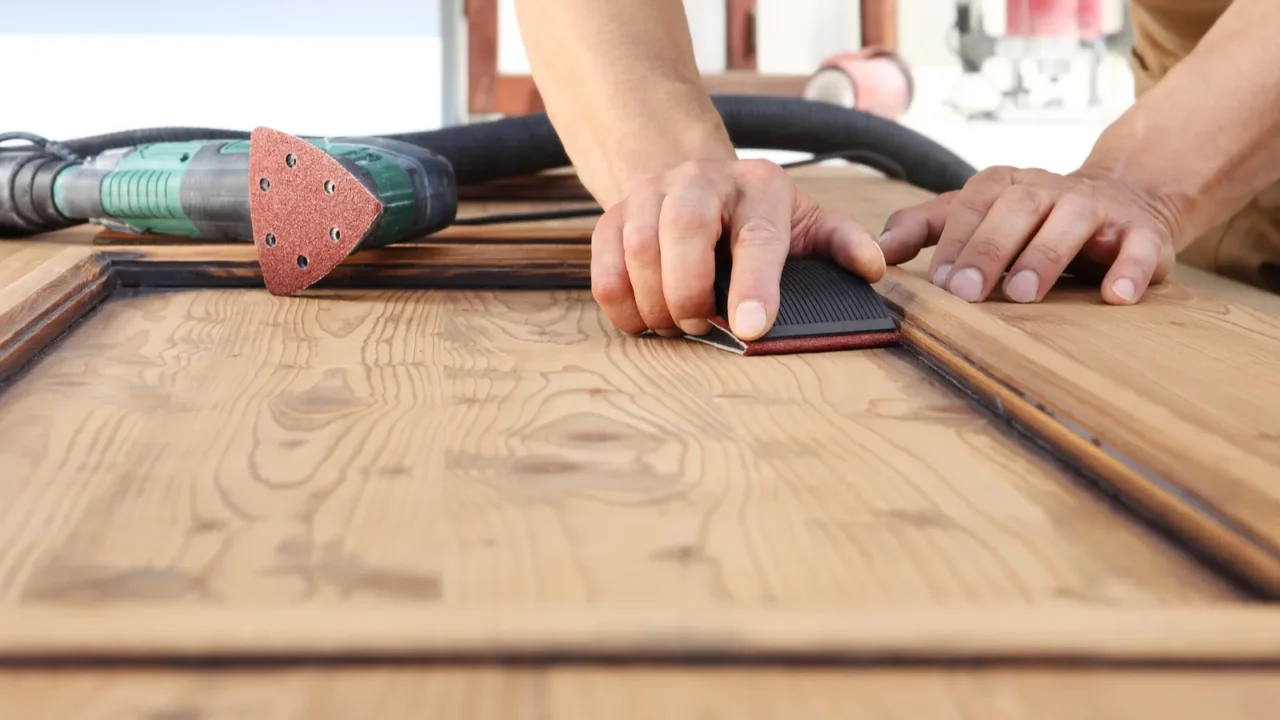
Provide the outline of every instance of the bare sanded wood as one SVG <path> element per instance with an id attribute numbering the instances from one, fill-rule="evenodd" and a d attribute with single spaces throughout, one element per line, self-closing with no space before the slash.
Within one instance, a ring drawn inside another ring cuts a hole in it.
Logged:
<path id="1" fill-rule="evenodd" d="M 690 341 L 624 337 L 610 327 L 586 292 L 335 292 L 281 299 L 257 290 L 132 293 L 110 302 L 0 398 L 0 464 L 10 473 L 0 487 L 0 598 L 21 602 L 117 605 L 160 600 L 190 604 L 375 599 L 395 603 L 639 603 L 662 609 L 675 606 L 802 607 L 825 603 L 856 607 L 903 603 L 934 605 L 1195 605 L 1234 597 L 1221 581 L 1081 487 L 1066 471 L 1003 431 L 899 349 L 747 359 Z"/>
<path id="2" fill-rule="evenodd" d="M 582 662 L 620 660 L 640 662 L 966 663 L 1027 662 L 1134 664 L 1270 664 L 1280 668 L 1280 610 L 1263 606 L 1225 605 L 1196 608 L 983 607 L 963 608 L 936 606 L 918 601 L 902 609 L 850 608 L 790 610 L 774 607 L 671 608 L 650 604 L 510 605 L 502 601 L 458 606 L 405 603 L 304 603 L 220 607 L 138 603 L 130 606 L 47 607 L 0 606 L 0 660 L 23 663 L 51 660 L 67 662 L 211 660 L 244 662 L 465 661 Z"/>
<path id="3" fill-rule="evenodd" d="M 1271 720 L 1280 701 L 1280 673 L 1266 670 L 1134 670 L 992 669 L 972 670 L 886 669 L 793 671 L 771 668 L 555 668 L 378 668 L 338 670 L 78 671 L 0 675 L 0 716 L 36 720 L 95 720 L 124 718 L 226 720 L 313 720 L 449 718 L 459 720 L 705 720 L 709 718 L 839 720 L 854 717 L 870 720 L 956 720 L 964 717 L 985 720 L 1125 720 L 1136 718 L 1171 720 Z"/>
<path id="4" fill-rule="evenodd" d="M 903 313 L 908 341 L 920 345 L 936 339 L 939 359 L 961 375 L 968 369 L 993 380 L 1024 401 L 1006 406 L 1016 417 L 1038 424 L 1033 415 L 1052 418 L 1057 429 L 1042 425 L 1041 434 L 1073 436 L 1088 443 L 1075 448 L 1075 457 L 1107 478 L 1109 482 L 1239 568 L 1269 593 L 1280 594 L 1280 447 L 1280 413 L 1280 319 L 1170 282 L 1152 290 L 1140 305 L 1122 308 L 1102 306 L 1095 289 L 1063 289 L 1033 307 L 998 300 L 971 306 L 931 285 L 918 264 L 893 271 L 877 288 Z"/>

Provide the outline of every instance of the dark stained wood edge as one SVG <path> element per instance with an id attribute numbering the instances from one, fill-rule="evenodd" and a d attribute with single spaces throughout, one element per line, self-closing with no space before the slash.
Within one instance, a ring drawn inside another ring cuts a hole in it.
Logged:
<path id="1" fill-rule="evenodd" d="M 881 293 L 899 319 L 903 342 L 934 363 L 941 372 L 982 401 L 993 412 L 1013 421 L 1027 434 L 1072 462 L 1080 471 L 1099 480 L 1127 506 L 1138 511 L 1144 520 L 1187 544 L 1195 555 L 1213 562 L 1222 571 L 1265 598 L 1280 598 L 1280 551 L 1223 508 L 1195 495 L 1182 481 L 1164 475 L 1123 454 L 1100 437 L 1087 431 L 1088 423 L 1053 411 L 1027 391 L 997 378 L 960 351 L 931 333 L 902 302 L 901 293 Z"/>
<path id="2" fill-rule="evenodd" d="M 468 108 L 471 113 L 484 114 L 495 112 L 495 83 L 498 76 L 497 68 L 498 58 L 498 11 L 497 0 L 465 0 L 468 35 Z"/>
<path id="3" fill-rule="evenodd" d="M 756 0 L 726 0 L 726 25 L 727 29 L 726 48 L 726 67 L 730 70 L 757 70 L 756 46 Z"/>
<path id="4" fill-rule="evenodd" d="M 107 259 L 99 255 L 89 254 L 68 267 L 34 292 L 20 305 L 0 317 L 0 383 L 9 379 L 43 351 L 65 331 L 107 297 L 116 286 L 117 279 L 110 270 Z"/>
<path id="5" fill-rule="evenodd" d="M 860 14 L 862 47 L 878 46 L 896 51 L 898 47 L 898 0 L 860 0 Z"/>
<path id="6" fill-rule="evenodd" d="M 1222 605 L 1195 609 L 1046 607 L 875 609 L 672 608 L 668 609 L 580 606 L 470 606 L 302 603 L 293 605 L 237 607 L 153 605 L 63 607 L 13 605 L 0 609 L 0 664 L 218 661 L 243 663 L 401 661 L 582 663 L 599 661 L 702 663 L 955 664 L 1044 662 L 1101 665 L 1280 665 L 1280 610 L 1261 605 Z"/>
<path id="7" fill-rule="evenodd" d="M 1019 390 L 998 381 L 916 325 L 904 321 L 901 331 L 904 343 L 924 356 L 937 370 L 977 397 L 990 411 L 1009 420 L 1035 440 L 1045 444 L 1102 483 L 1126 505 L 1138 511 L 1147 523 L 1155 522 L 1172 539 L 1186 543 L 1194 554 L 1217 565 L 1218 569 L 1259 594 L 1271 598 L 1280 597 L 1280 552 L 1213 507 L 1144 469 L 1113 454 L 1102 441 L 1081 431 L 1079 427 L 1049 413 Z"/>
<path id="8" fill-rule="evenodd" d="M 561 289 L 589 288 L 590 246 L 584 243 L 566 244 L 485 242 L 438 242 L 408 243 L 355 253 L 314 287 L 318 289 L 340 288 Z M 253 246 L 246 244 L 115 247 L 103 250 L 123 285 L 139 287 L 187 288 L 196 287 L 260 287 L 264 284 Z"/>

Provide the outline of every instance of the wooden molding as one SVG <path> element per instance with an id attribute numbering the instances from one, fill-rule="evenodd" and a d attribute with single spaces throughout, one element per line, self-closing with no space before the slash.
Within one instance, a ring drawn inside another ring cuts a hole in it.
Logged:
<path id="1" fill-rule="evenodd" d="M 99 606 L 65 608 L 15 605 L 0 609 L 0 661 L 18 662 L 203 661 L 534 661 L 749 662 L 896 663 L 1044 662 L 1108 665 L 1280 663 L 1280 609 L 1242 605 L 1187 609 L 1033 608 L 1029 607 L 812 610 L 795 611 L 733 607 L 665 610 L 587 606 L 492 607 L 366 604 L 306 603 L 275 607 Z"/>

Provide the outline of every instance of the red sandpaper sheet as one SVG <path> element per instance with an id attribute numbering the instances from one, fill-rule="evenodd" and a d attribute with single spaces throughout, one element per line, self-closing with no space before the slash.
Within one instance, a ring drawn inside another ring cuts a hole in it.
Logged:
<path id="1" fill-rule="evenodd" d="M 714 328 L 711 334 L 699 337 L 689 336 L 690 339 L 747 356 L 793 354 L 875 348 L 900 343 L 900 334 L 897 330 L 777 339 L 764 339 L 748 342 L 743 341 L 733 335 L 726 320 L 720 316 L 710 319 Z"/>
<path id="2" fill-rule="evenodd" d="M 290 295 L 308 287 L 325 276 L 354 250 L 380 217 L 383 207 L 380 201 L 355 177 L 334 158 L 305 140 L 272 129 L 259 127 L 251 133 L 250 168 L 250 206 L 254 240 L 265 284 L 269 292 L 276 295 Z"/>

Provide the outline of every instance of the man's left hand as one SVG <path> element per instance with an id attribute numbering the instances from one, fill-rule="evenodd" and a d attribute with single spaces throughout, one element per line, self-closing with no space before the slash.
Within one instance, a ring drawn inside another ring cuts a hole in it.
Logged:
<path id="1" fill-rule="evenodd" d="M 928 273 L 934 284 L 971 303 L 985 300 L 1004 275 L 1003 296 L 1015 302 L 1039 302 L 1076 257 L 1108 269 L 1102 282 L 1102 298 L 1110 304 L 1135 304 L 1151 283 L 1159 283 L 1169 275 L 1174 263 L 1175 214 L 1169 204 L 1132 188 L 1111 174 L 1086 169 L 1063 176 L 1043 170 L 994 167 L 976 174 L 962 189 L 900 211 L 889 217 L 880 241 L 888 264 L 898 264 L 914 258 L 923 248 L 937 244 Z"/>

